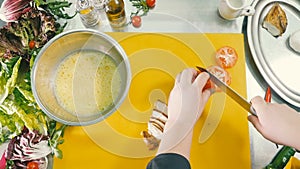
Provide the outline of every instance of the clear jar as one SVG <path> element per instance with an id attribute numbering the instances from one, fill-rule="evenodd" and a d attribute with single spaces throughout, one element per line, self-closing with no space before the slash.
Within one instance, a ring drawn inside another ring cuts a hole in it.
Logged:
<path id="1" fill-rule="evenodd" d="M 108 0 L 108 1 L 105 7 L 105 11 L 110 24 L 112 27 L 116 28 L 124 26 L 126 23 L 126 17 L 124 5 L 124 1 L 122 0 Z"/>
<path id="2" fill-rule="evenodd" d="M 93 0 L 94 3 L 94 7 L 98 10 L 103 10 L 104 9 L 106 4 L 108 1 L 109 0 Z"/>
<path id="3" fill-rule="evenodd" d="M 79 14 L 82 22 L 85 27 L 92 27 L 99 23 L 99 16 L 97 10 L 95 10 L 93 2 L 90 0 L 77 0 L 76 6 L 76 10 Z"/>

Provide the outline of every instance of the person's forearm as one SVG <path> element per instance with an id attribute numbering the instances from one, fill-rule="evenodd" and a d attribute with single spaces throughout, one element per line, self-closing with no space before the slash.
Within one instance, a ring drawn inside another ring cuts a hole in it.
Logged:
<path id="1" fill-rule="evenodd" d="M 278 127 L 277 130 L 283 130 L 279 133 L 284 133 L 280 135 L 278 135 L 280 141 L 281 140 L 283 141 L 278 143 L 289 146 L 294 148 L 298 150 L 300 150 L 300 114 L 295 114 L 295 116 L 288 121 L 286 127 Z M 274 126 L 275 128 L 275 125 Z"/>
<path id="2" fill-rule="evenodd" d="M 257 96 L 251 99 L 252 107 L 256 110 L 257 116 L 250 115 L 248 118 L 249 120 L 260 133 L 267 139 L 273 142 L 284 145 L 292 147 L 299 150 L 300 148 L 300 113 L 285 104 L 271 103 L 266 103 L 262 97 Z"/>
<path id="3" fill-rule="evenodd" d="M 189 160 L 190 156 L 190 151 L 192 140 L 193 133 L 192 131 L 176 145 L 175 145 L 170 149 L 168 150 L 164 149 L 160 149 L 159 147 L 157 154 L 168 153 L 175 153 L 179 154 L 183 156 L 187 159 Z M 171 142 L 172 141 L 166 140 L 162 140 L 161 142 L 162 146 L 163 144 L 167 144 Z"/>
<path id="4" fill-rule="evenodd" d="M 292 141 L 291 146 L 293 147 L 299 151 L 300 151 L 300 115 L 299 113 L 299 118 L 297 119 L 298 121 L 297 126 L 291 126 L 293 127 L 293 131 L 292 135 L 294 136 L 294 140 L 293 138 Z M 287 132 L 289 132 L 288 130 Z"/>
<path id="5" fill-rule="evenodd" d="M 177 126 L 175 127 L 170 126 L 173 124 L 169 123 L 167 123 L 166 126 L 166 135 L 164 135 L 160 143 L 159 150 L 158 148 L 157 154 L 168 153 L 175 153 L 179 154 L 183 156 L 187 159 L 189 160 L 190 156 L 190 150 L 192 142 L 193 132 L 193 126 L 190 126 L 189 130 L 182 130 L 186 127 L 182 127 L 184 126 L 182 125 L 177 124 L 173 126 Z"/>

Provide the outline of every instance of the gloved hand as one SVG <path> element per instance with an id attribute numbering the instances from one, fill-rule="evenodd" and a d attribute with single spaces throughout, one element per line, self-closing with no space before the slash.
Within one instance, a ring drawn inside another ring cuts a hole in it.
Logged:
<path id="1" fill-rule="evenodd" d="M 255 110 L 257 114 L 257 117 L 252 115 L 249 116 L 248 119 L 261 134 L 267 139 L 273 142 L 293 147 L 300 150 L 300 133 L 299 135 L 300 127 L 300 115 L 298 112 L 284 104 L 266 103 L 262 97 L 257 96 L 251 100 L 252 106 Z"/>
<path id="2" fill-rule="evenodd" d="M 210 91 L 208 90 L 203 91 L 203 88 L 209 79 L 209 75 L 206 73 L 200 73 L 198 76 L 198 72 L 194 69 L 190 68 L 184 70 L 178 74 L 176 78 L 174 87 L 171 92 L 169 97 L 168 106 L 168 119 L 169 125 L 172 121 L 172 123 L 188 123 L 192 126 L 194 125 L 201 115 L 205 105 L 210 95 Z"/>
<path id="3" fill-rule="evenodd" d="M 159 148 L 158 153 L 172 152 L 171 150 L 175 150 L 173 151 L 183 155 L 188 158 L 188 154 L 190 147 L 191 139 L 193 128 L 195 124 L 201 115 L 205 105 L 207 101 L 211 94 L 209 90 L 202 91 L 210 76 L 206 73 L 198 73 L 195 69 L 189 68 L 178 74 L 176 78 L 174 87 L 171 92 L 169 97 L 168 106 L 168 119 L 166 123 Z M 184 141 L 182 140 L 187 139 Z M 180 146 L 180 148 L 177 147 Z"/>

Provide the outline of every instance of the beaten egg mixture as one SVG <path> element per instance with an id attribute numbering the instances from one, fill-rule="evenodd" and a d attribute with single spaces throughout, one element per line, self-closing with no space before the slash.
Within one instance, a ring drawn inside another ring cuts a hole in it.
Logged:
<path id="1" fill-rule="evenodd" d="M 61 106 L 71 113 L 77 115 L 78 117 L 83 116 L 90 116 L 105 110 L 107 108 L 112 105 L 115 99 L 117 98 L 120 91 L 121 81 L 120 75 L 117 69 L 117 66 L 113 59 L 108 55 L 97 51 L 85 50 L 81 50 L 71 54 L 64 59 L 57 68 L 55 80 L 55 94 L 58 101 Z"/>

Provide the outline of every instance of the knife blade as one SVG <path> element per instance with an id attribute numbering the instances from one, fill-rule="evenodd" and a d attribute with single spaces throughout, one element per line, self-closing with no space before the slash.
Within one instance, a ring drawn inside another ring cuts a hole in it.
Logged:
<path id="1" fill-rule="evenodd" d="M 204 68 L 197 66 L 196 66 L 198 70 L 202 71 L 200 72 L 205 72 L 209 74 L 210 78 L 211 81 L 215 84 L 224 92 L 229 96 L 242 107 L 247 111 L 253 115 L 257 116 L 255 111 L 249 102 L 239 94 L 226 84 L 219 79 L 214 75 L 208 71 Z"/>

